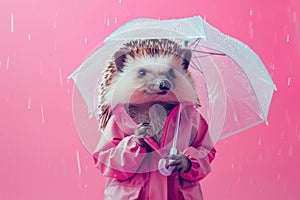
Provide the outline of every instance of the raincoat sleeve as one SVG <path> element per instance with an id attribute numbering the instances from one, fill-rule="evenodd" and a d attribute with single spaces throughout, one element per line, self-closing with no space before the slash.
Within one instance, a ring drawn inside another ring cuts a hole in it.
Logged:
<path id="1" fill-rule="evenodd" d="M 211 170 L 210 164 L 213 160 L 215 156 L 216 151 L 209 136 L 208 135 L 207 130 L 208 132 L 208 126 L 204 118 L 202 116 L 200 120 L 201 121 L 200 126 L 191 146 L 185 149 L 183 152 L 187 158 L 191 161 L 191 166 L 189 171 L 181 173 L 180 175 L 183 179 L 191 181 L 199 181 L 201 180 L 209 174 Z"/>
<path id="2" fill-rule="evenodd" d="M 102 174 L 107 177 L 112 177 L 121 180 L 125 180 L 133 176 L 145 158 L 146 148 L 142 147 L 137 144 L 134 139 L 134 135 L 127 134 L 121 131 L 114 119 L 116 117 L 112 116 L 107 125 L 105 129 L 101 134 L 101 137 L 93 155 L 95 163 L 97 168 L 99 168 Z"/>

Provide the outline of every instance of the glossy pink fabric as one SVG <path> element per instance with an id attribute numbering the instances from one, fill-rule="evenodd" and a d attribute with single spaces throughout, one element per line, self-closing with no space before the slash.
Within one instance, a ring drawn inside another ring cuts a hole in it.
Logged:
<path id="1" fill-rule="evenodd" d="M 94 158 L 97 166 L 105 177 L 107 177 L 106 188 L 104 193 L 105 199 L 113 199 L 115 200 L 122 199 L 126 200 L 131 199 L 158 199 L 162 200 L 167 199 L 202 199 L 202 192 L 199 182 L 211 171 L 210 164 L 214 158 L 215 154 L 215 150 L 209 142 L 209 138 L 207 134 L 207 123 L 191 103 L 182 103 L 181 120 L 177 145 L 177 149 L 185 154 L 190 160 L 192 164 L 190 171 L 186 173 L 180 173 L 174 172 L 171 176 L 167 177 L 160 174 L 156 167 L 159 159 L 167 154 L 168 151 L 163 151 L 164 146 L 167 150 L 173 138 L 174 126 L 179 106 L 176 107 L 170 114 L 167 119 L 162 143 L 160 147 L 149 137 L 146 141 L 152 148 L 152 152 L 147 154 L 146 148 L 138 145 L 134 139 L 134 130 L 137 125 L 127 114 L 124 108 L 121 104 L 114 109 L 113 114 L 106 128 L 103 132 L 94 154 Z"/>

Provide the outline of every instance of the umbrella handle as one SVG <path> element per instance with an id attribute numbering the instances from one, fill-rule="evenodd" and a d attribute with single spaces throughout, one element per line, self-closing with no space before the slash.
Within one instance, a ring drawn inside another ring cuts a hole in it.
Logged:
<path id="1" fill-rule="evenodd" d="M 163 158 L 159 160 L 158 164 L 158 168 L 161 174 L 165 176 L 170 176 L 175 168 L 175 166 L 168 166 L 170 167 L 166 168 L 166 163 L 167 163 L 166 159 Z M 175 148 L 171 148 L 170 153 L 170 155 L 175 154 L 177 154 L 177 149 Z M 176 160 L 170 159 L 169 162 L 170 163 L 174 162 Z"/>

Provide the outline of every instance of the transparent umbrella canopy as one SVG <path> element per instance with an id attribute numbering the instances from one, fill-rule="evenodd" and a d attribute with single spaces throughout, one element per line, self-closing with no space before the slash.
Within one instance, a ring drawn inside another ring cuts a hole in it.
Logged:
<path id="1" fill-rule="evenodd" d="M 238 40 L 224 34 L 209 24 L 200 17 L 196 16 L 191 18 L 168 20 L 142 19 L 137 19 L 129 22 L 122 26 L 105 39 L 104 43 L 89 56 L 74 73 L 70 75 L 76 85 L 73 95 L 73 111 L 77 129 L 80 136 L 87 149 L 91 152 L 95 149 L 99 136 L 97 121 L 94 116 L 98 105 L 98 85 L 100 84 L 103 70 L 108 64 L 115 52 L 119 49 L 127 42 L 132 40 L 147 39 L 166 39 L 173 40 L 192 50 L 192 56 L 189 69 L 194 80 L 195 84 L 195 89 L 201 103 L 201 113 L 207 121 L 209 126 L 209 134 L 214 144 L 225 138 L 266 121 L 273 93 L 276 88 L 268 72 L 259 57 L 245 44 Z"/>

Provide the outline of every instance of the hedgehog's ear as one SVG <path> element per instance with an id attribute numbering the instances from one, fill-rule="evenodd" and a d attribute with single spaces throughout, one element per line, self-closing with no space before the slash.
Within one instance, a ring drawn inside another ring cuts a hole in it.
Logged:
<path id="1" fill-rule="evenodd" d="M 114 58 L 117 69 L 117 70 L 122 72 L 124 67 L 124 64 L 126 60 L 126 54 L 129 52 L 125 50 L 120 50 L 118 51 L 114 54 Z"/>
<path id="2" fill-rule="evenodd" d="M 185 70 L 188 69 L 188 65 L 189 66 L 192 54 L 191 50 L 189 49 L 182 49 L 182 55 L 181 55 L 183 59 L 183 63 L 182 63 Z"/>

